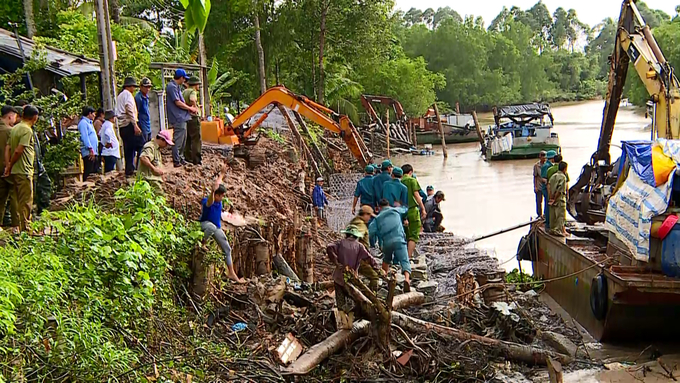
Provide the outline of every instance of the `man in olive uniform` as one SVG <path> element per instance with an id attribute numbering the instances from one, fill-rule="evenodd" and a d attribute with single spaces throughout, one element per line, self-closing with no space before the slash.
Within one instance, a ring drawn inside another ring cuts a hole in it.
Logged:
<path id="1" fill-rule="evenodd" d="M 164 171 L 162 169 L 162 160 L 161 149 L 170 146 L 174 145 L 169 130 L 164 130 L 159 132 L 155 139 L 150 141 L 144 145 L 140 157 L 140 163 L 138 171 L 142 178 L 151 184 L 151 186 L 162 192 L 164 187 L 162 187 Z"/>
<path id="2" fill-rule="evenodd" d="M 408 210 L 406 216 L 408 223 L 408 227 L 406 233 L 407 246 L 409 259 L 413 259 L 413 253 L 419 238 L 422 227 L 422 222 L 421 218 L 424 219 L 426 215 L 426 210 L 421 196 L 420 195 L 421 187 L 417 179 L 413 177 L 413 167 L 408 164 L 402 166 L 403 173 L 402 182 L 408 188 Z"/>
<path id="3" fill-rule="evenodd" d="M 202 160 L 201 152 L 202 152 L 201 126 L 199 98 L 198 96 L 201 83 L 198 77 L 192 76 L 188 81 L 188 88 L 183 91 L 183 96 L 188 106 L 196 108 L 197 112 L 195 114 L 191 114 L 191 118 L 187 123 L 187 140 L 185 150 L 185 160 L 196 165 L 200 165 Z"/>
<path id="4" fill-rule="evenodd" d="M 550 198 L 550 220 L 551 228 L 550 233 L 559 236 L 566 236 L 566 230 L 565 226 L 566 218 L 566 196 L 567 178 L 566 174 L 567 170 L 567 163 L 562 161 L 558 166 L 558 172 L 551 177 L 548 183 Z"/>
<path id="5" fill-rule="evenodd" d="M 5 159 L 9 158 L 9 163 L 6 163 L 4 174 L 5 177 L 11 176 L 10 180 L 13 184 L 15 197 L 17 202 L 17 210 L 19 221 L 19 227 L 21 231 L 25 231 L 28 227 L 30 223 L 33 200 L 33 185 L 35 153 L 33 127 L 38 120 L 39 116 L 39 112 L 37 108 L 31 105 L 26 105 L 23 110 L 22 121 L 13 127 L 10 133 L 9 140 L 9 144 L 5 148 Z"/>
<path id="6" fill-rule="evenodd" d="M 0 218 L 3 226 L 10 225 L 15 227 L 19 225 L 16 207 L 16 198 L 10 197 L 13 186 L 8 177 L 0 177 Z M 4 150 L 9 141 L 9 136 L 12 128 L 15 124 L 18 113 L 17 109 L 8 105 L 2 107 L 0 114 L 0 148 L 2 148 L 2 155 L 0 155 L 0 167 L 4 172 L 5 165 Z M 10 215 L 11 219 L 7 219 L 6 215 Z"/>

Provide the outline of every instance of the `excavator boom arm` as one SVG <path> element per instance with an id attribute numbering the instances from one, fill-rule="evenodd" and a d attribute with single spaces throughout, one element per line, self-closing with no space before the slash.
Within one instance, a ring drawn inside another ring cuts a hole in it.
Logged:
<path id="1" fill-rule="evenodd" d="M 367 104 L 369 107 L 371 103 L 378 103 L 392 107 L 395 112 L 396 117 L 400 120 L 406 118 L 406 116 L 403 107 L 400 102 L 393 98 L 385 96 L 361 95 L 362 103 L 368 112 Z M 373 113 L 375 114 L 375 110 Z"/>
<path id="2" fill-rule="evenodd" d="M 335 114 L 332 110 L 314 102 L 303 96 L 294 93 L 282 86 L 276 86 L 268 90 L 257 99 L 245 110 L 235 118 L 231 125 L 235 132 L 243 130 L 242 137 L 248 137 L 254 132 L 261 121 L 244 130 L 240 128 L 257 113 L 270 105 L 281 105 L 299 113 L 310 120 L 330 131 L 339 134 L 344 140 L 354 157 L 359 161 L 360 165 L 364 166 L 372 160 L 371 155 L 349 118 Z M 338 118 L 337 122 L 324 113 L 330 113 Z"/>
<path id="3" fill-rule="evenodd" d="M 610 60 L 611 65 L 605 105 L 597 150 L 592 156 L 590 163 L 585 165 L 579 178 L 569 191 L 568 211 L 579 221 L 591 223 L 603 220 L 604 214 L 598 213 L 606 208 L 609 192 L 604 186 L 616 181 L 611 172 L 611 160 L 610 156 L 611 140 L 626 78 L 630 67 L 637 73 L 649 94 L 653 106 L 652 121 L 652 138 L 663 137 L 671 139 L 680 139 L 680 86 L 672 68 L 663 55 L 649 27 L 641 16 L 634 0 L 623 0 L 615 41 L 615 48 Z"/>
<path id="4" fill-rule="evenodd" d="M 680 87 L 671 67 L 663 55 L 649 28 L 641 16 L 638 9 L 633 0 L 624 0 L 622 6 L 615 43 L 615 49 L 611 58 L 611 65 L 607 95 L 597 151 L 592 159 L 603 160 L 608 164 L 611 162 L 609 152 L 616 118 L 628 70 L 631 62 L 650 95 L 650 99 L 655 105 L 655 112 L 653 118 L 653 132 L 656 136 L 675 139 L 680 138 L 680 105 L 677 101 L 680 97 L 678 91 Z"/>

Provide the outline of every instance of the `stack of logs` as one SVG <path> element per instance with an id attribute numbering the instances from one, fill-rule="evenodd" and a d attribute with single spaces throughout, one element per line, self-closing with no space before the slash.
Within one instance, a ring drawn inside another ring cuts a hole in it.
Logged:
<path id="1" fill-rule="evenodd" d="M 404 124 L 391 123 L 389 126 L 389 134 L 390 140 L 389 147 L 392 149 L 396 148 L 408 150 L 414 146 L 413 142 L 414 128 L 408 126 Z M 376 151 L 377 148 L 387 148 L 387 136 L 388 130 L 384 124 L 377 124 L 373 123 L 362 129 L 361 133 L 365 143 L 372 151 Z"/>

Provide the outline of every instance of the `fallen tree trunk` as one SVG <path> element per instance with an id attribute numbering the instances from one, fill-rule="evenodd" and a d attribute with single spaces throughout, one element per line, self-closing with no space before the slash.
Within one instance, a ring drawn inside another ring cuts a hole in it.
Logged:
<path id="1" fill-rule="evenodd" d="M 370 322 L 363 320 L 354 323 L 352 330 L 340 330 L 336 332 L 323 341 L 309 348 L 306 353 L 289 366 L 283 369 L 283 374 L 302 375 L 309 373 L 319 364 L 327 358 L 340 350 L 346 345 L 350 344 L 360 337 L 368 335 L 370 328 Z M 425 302 L 425 298 L 424 294 L 417 292 L 412 292 L 395 296 L 393 300 L 392 305 L 395 310 L 421 304 Z M 393 311 L 392 315 L 396 314 Z"/>
<path id="2" fill-rule="evenodd" d="M 408 316 L 397 312 L 392 312 L 392 322 L 403 328 L 415 332 L 426 332 L 433 331 L 439 336 L 452 338 L 462 341 L 476 341 L 484 347 L 498 349 L 509 359 L 530 364 L 547 365 L 548 359 L 551 357 L 558 360 L 563 364 L 567 364 L 571 362 L 572 358 L 566 355 L 539 348 L 499 340 L 473 334 L 453 328 L 439 325 Z"/>

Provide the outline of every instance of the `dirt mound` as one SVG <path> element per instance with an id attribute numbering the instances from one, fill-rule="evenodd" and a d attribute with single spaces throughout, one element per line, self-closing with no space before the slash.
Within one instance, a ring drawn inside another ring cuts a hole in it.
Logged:
<path id="1" fill-rule="evenodd" d="M 201 212 L 201 200 L 207 196 L 216 176 L 225 162 L 229 164 L 224 183 L 227 189 L 225 204 L 229 204 L 233 212 L 241 214 L 249 225 L 244 228 L 233 228 L 233 234 L 236 239 L 235 264 L 245 267 L 238 259 L 238 254 L 250 254 L 249 244 L 254 237 L 268 242 L 270 259 L 273 254 L 282 254 L 295 270 L 294 257 L 299 236 L 308 235 L 313 243 L 311 250 L 316 253 L 314 268 L 321 280 L 330 274 L 330 269 L 323 254 L 324 245 L 337 236 L 324 225 L 313 231 L 311 196 L 314 175 L 307 172 L 302 161 L 297 160 L 295 151 L 291 146 L 262 137 L 257 145 L 257 150 L 264 154 L 264 162 L 251 169 L 246 159 L 233 157 L 232 151 L 223 146 L 204 145 L 202 165 L 189 165 L 178 168 L 173 167 L 169 150 L 164 150 L 164 193 L 169 204 L 188 219 L 199 220 Z M 107 175 L 92 175 L 87 182 L 70 182 L 57 193 L 52 209 L 61 209 L 73 202 L 91 198 L 104 208 L 113 204 L 115 192 L 120 188 L 136 181 L 119 172 L 114 172 Z M 249 277 L 251 272 L 257 271 L 255 265 L 242 274 Z"/>

